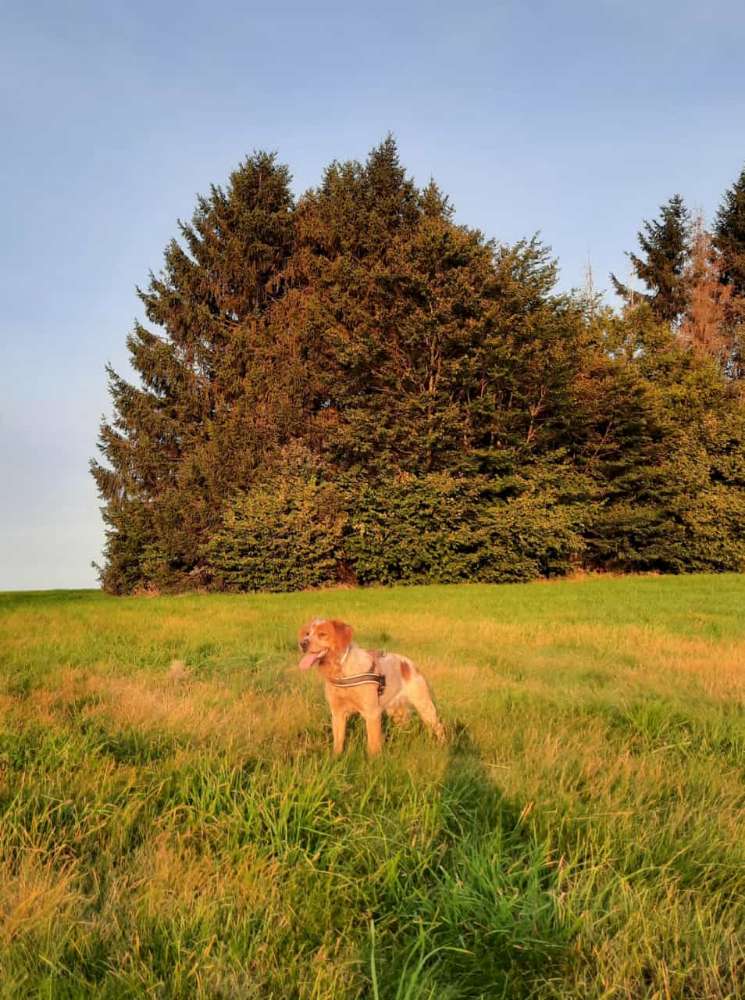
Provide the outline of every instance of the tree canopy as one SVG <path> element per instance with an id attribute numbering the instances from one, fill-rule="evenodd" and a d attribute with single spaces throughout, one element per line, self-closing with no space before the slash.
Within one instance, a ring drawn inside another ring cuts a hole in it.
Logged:
<path id="1" fill-rule="evenodd" d="M 647 292 L 638 292 L 621 282 L 615 275 L 611 275 L 612 283 L 618 295 L 629 305 L 640 299 L 648 302 L 655 317 L 662 322 L 675 323 L 680 319 L 686 308 L 686 267 L 691 250 L 691 226 L 690 215 L 681 195 L 674 195 L 667 203 L 661 206 L 659 219 L 645 221 L 637 236 L 642 256 L 631 252 L 627 253 L 635 277 L 646 286 Z"/>
<path id="2" fill-rule="evenodd" d="M 579 296 L 556 294 L 556 263 L 536 237 L 507 246 L 456 222 L 450 201 L 434 182 L 419 190 L 400 163 L 395 141 L 389 136 L 363 162 L 332 162 L 315 188 L 294 199 L 289 170 L 271 154 L 255 152 L 233 172 L 224 188 L 214 185 L 165 251 L 163 268 L 140 293 L 148 325 L 137 324 L 127 340 L 136 385 L 108 370 L 114 417 L 100 428 L 101 459 L 92 463 L 108 530 L 102 584 L 116 594 L 151 588 L 291 589 L 341 582 L 529 579 L 582 567 L 655 570 L 734 569 L 745 567 L 745 412 L 732 360 L 738 319 L 726 301 L 738 294 L 734 226 L 723 207 L 715 237 L 693 246 L 688 213 L 678 195 L 662 208 L 661 221 L 644 224 L 632 265 L 648 291 L 637 296 L 615 281 L 627 304 L 620 313 Z"/>

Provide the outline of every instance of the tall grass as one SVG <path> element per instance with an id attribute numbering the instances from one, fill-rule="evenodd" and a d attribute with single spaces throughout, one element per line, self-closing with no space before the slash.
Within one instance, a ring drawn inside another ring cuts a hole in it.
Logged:
<path id="1" fill-rule="evenodd" d="M 727 577 L 597 579 L 551 584 L 325 592 L 282 596 L 115 599 L 87 592 L 0 595 L 0 997 L 306 998 L 314 1000 L 464 1000 L 468 998 L 736 998 L 745 989 L 745 578 Z M 367 760 L 361 726 L 353 726 L 348 754 L 330 759 L 330 725 L 317 679 L 296 670 L 295 627 L 318 613 L 344 617 L 356 626 L 360 641 L 412 654 L 430 677 L 451 738 L 441 749 L 416 724 L 390 731 L 382 758 Z M 187 671 L 168 673 L 173 659 L 184 661 Z"/>

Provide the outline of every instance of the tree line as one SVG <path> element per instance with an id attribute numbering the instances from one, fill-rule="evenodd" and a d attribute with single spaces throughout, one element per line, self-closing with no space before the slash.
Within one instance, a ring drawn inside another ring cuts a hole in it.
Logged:
<path id="1" fill-rule="evenodd" d="M 636 287 L 610 276 L 623 305 L 613 310 L 590 287 L 571 293 L 556 292 L 557 264 L 535 236 L 508 246 L 455 221 L 452 203 L 433 181 L 419 189 L 406 174 L 391 136 L 360 162 L 332 162 L 318 186 L 294 198 L 288 168 L 263 151 L 246 158 L 224 186 L 213 186 L 165 250 L 163 267 L 139 293 L 148 325 L 137 323 L 126 341 L 136 382 L 107 369 L 114 415 L 100 426 L 100 459 L 92 463 L 107 530 L 101 584 L 112 593 L 196 588 L 287 590 L 330 584 L 523 580 L 581 569 L 670 572 L 740 570 L 745 566 L 745 169 L 725 194 L 710 232 L 677 194 L 639 231 L 637 251 L 628 255 Z"/>

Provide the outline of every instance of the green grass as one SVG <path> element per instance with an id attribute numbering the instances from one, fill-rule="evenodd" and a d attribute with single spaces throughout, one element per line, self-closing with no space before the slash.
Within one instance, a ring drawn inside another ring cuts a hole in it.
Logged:
<path id="1" fill-rule="evenodd" d="M 443 587 L 272 595 L 113 599 L 91 591 L 0 595 L 0 997 L 95 997 L 430 1000 L 477 998 L 736 998 L 745 993 L 745 576 L 593 579 L 551 584 Z M 366 760 L 361 726 L 353 726 L 347 755 L 330 759 L 330 723 L 318 679 L 296 670 L 295 630 L 304 619 L 320 613 L 351 621 L 362 643 L 406 652 L 426 671 L 451 735 L 447 747 L 436 746 L 417 723 L 389 733 L 382 758 Z M 174 658 L 185 661 L 190 675 L 173 679 L 167 671 Z"/>

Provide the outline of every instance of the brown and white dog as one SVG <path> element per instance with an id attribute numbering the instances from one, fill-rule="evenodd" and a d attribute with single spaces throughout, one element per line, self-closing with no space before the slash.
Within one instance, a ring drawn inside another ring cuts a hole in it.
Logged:
<path id="1" fill-rule="evenodd" d="M 426 680 L 410 660 L 397 654 L 372 652 L 363 649 L 352 642 L 353 632 L 349 625 L 338 620 L 314 619 L 299 630 L 299 644 L 303 654 L 298 666 L 304 671 L 316 666 L 325 680 L 325 695 L 331 711 L 334 753 L 341 753 L 344 746 L 347 721 L 350 715 L 361 714 L 366 723 L 368 752 L 372 754 L 379 753 L 382 743 L 382 715 L 385 711 L 397 721 L 406 720 L 412 706 L 440 742 L 445 738 L 444 728 L 438 717 Z"/>

